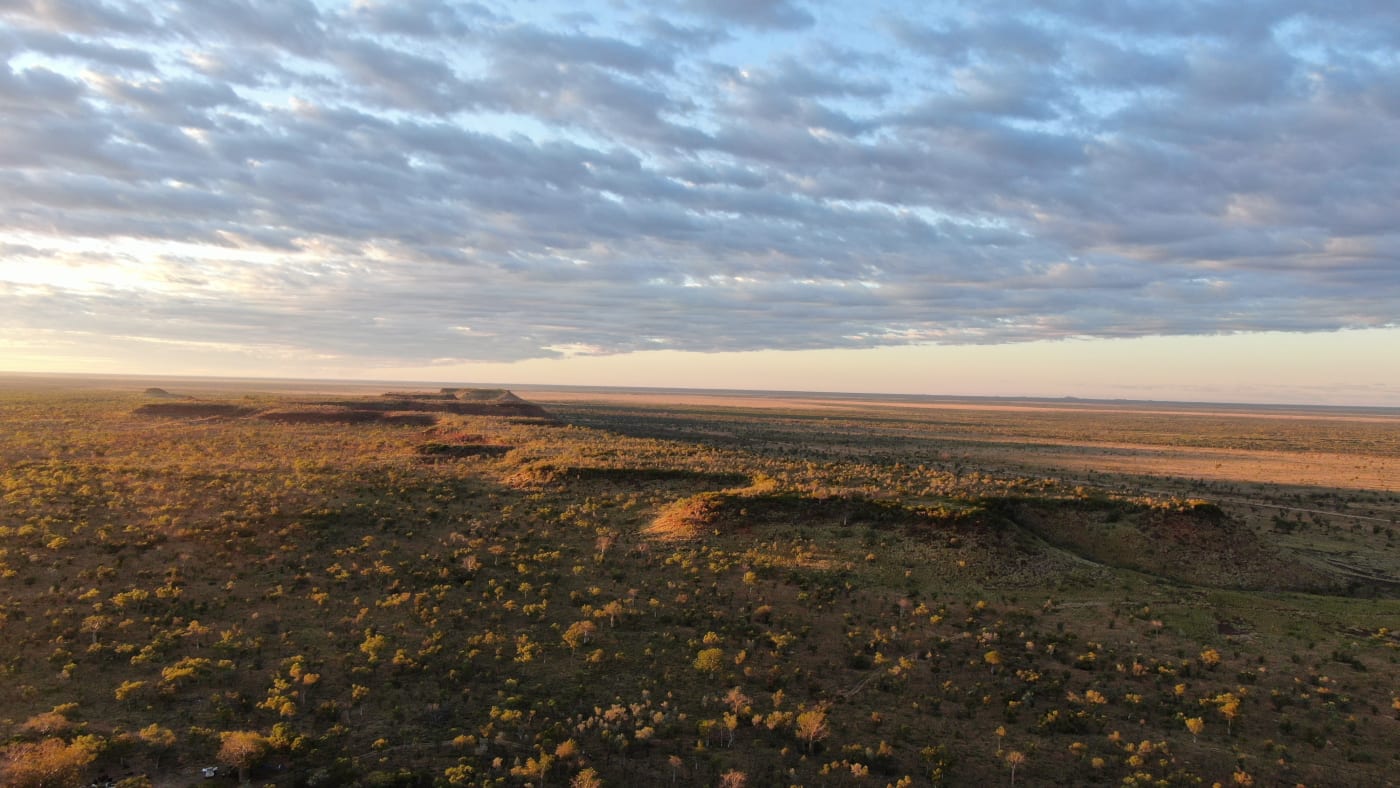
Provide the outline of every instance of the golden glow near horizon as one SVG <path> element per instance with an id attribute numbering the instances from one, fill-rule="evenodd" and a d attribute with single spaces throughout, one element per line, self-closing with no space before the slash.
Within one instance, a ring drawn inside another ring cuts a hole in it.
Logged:
<path id="1" fill-rule="evenodd" d="M 288 347 L 169 341 L 127 337 L 38 336 L 28 339 L 0 334 L 0 370 L 36 372 L 272 377 L 523 385 L 566 385 L 982 396 L 1021 396 L 1374 406 L 1400 407 L 1400 369 L 1383 361 L 1400 345 L 1400 329 L 1371 329 L 1318 334 L 1244 334 L 1228 336 L 1049 341 L 987 346 L 907 346 L 854 350 L 693 353 L 662 350 L 627 354 L 418 366 L 370 365 L 331 356 L 314 357 Z M 103 345 L 119 348 L 115 353 L 92 352 Z"/>
<path id="2" fill-rule="evenodd" d="M 1375 329 L 1316 334 L 1245 334 L 1225 336 L 1046 341 L 999 345 L 905 346 L 862 350 L 772 351 L 708 354 L 655 351 L 628 355 L 385 370 L 397 377 L 436 380 L 455 375 L 474 380 L 548 384 L 565 382 L 582 385 L 777 390 L 983 396 L 1027 396 L 1144 399 L 1195 401 L 1400 406 L 1400 367 L 1383 362 L 1400 344 L 1400 329 Z"/>

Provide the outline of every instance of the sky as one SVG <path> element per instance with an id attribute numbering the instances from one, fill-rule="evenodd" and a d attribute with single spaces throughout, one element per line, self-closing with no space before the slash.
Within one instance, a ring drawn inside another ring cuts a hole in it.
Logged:
<path id="1" fill-rule="evenodd" d="M 0 0 L 0 370 L 339 378 L 1400 405 L 1400 5 L 1388 0 L 1074 0 L 958 2 L 722 0 L 456 2 L 447 0 Z"/>

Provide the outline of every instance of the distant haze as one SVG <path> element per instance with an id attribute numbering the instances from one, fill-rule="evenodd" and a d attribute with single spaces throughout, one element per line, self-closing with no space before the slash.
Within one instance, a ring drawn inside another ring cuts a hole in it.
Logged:
<path id="1" fill-rule="evenodd" d="M 1238 0 L 951 3 L 691 0 L 487 3 L 440 0 L 225 0 L 179 3 L 108 0 L 11 0 L 0 11 L 0 370 L 118 372 L 1400 405 L 1400 5 L 1386 1 Z"/>

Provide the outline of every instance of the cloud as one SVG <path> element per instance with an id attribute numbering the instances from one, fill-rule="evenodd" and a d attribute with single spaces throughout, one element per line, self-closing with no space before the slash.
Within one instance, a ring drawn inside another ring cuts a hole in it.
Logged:
<path id="1" fill-rule="evenodd" d="M 160 21 L 138 2 L 106 2 L 102 0 L 9 0 L 0 9 L 0 15 L 17 21 L 22 25 L 53 30 L 95 35 L 129 33 L 145 33 L 160 28 Z"/>
<path id="2" fill-rule="evenodd" d="M 265 48 L 303 56 L 313 56 L 320 51 L 328 36 L 327 25 L 316 4 L 308 0 L 203 0 L 197 3 L 181 4 L 168 25 L 197 46 L 222 38 L 236 42 L 243 46 Z"/>
<path id="3" fill-rule="evenodd" d="M 134 48 L 87 41 L 43 30 L 18 30 L 13 32 L 13 40 L 7 43 L 6 49 L 11 52 L 22 49 L 49 56 L 71 59 L 80 63 L 88 63 L 109 68 L 147 72 L 155 70 L 155 61 L 150 53 Z"/>
<path id="4" fill-rule="evenodd" d="M 959 65 L 990 58 L 1004 61 L 1008 59 L 1043 64 L 1053 64 L 1062 58 L 1063 47 L 1060 38 L 1049 31 L 1026 21 L 999 17 L 979 21 L 974 24 L 951 21 L 942 26 L 932 27 L 900 21 L 894 24 L 886 23 L 891 35 L 913 51 L 936 60 Z"/>
<path id="5" fill-rule="evenodd" d="M 360 99 L 371 104 L 434 114 L 449 114 L 477 103 L 477 90 L 460 78 L 451 67 L 437 60 L 363 38 L 353 38 L 334 44 L 329 59 L 338 66 L 348 81 L 347 88 L 358 93 Z"/>
<path id="6" fill-rule="evenodd" d="M 712 18 L 718 22 L 764 29 L 785 30 L 798 30 L 812 26 L 815 21 L 813 15 L 791 0 L 683 0 L 682 7 L 696 14 Z"/>
<path id="7" fill-rule="evenodd" d="M 349 13 L 373 33 L 390 34 L 422 38 L 454 37 L 469 35 L 479 22 L 492 20 L 496 16 L 484 6 L 476 3 L 456 3 L 443 0 L 369 0 L 354 4 Z"/>
<path id="8" fill-rule="evenodd" d="M 701 351 L 865 347 L 926 342 L 986 344 L 1052 338 L 1329 330 L 1396 323 L 1400 171 L 1389 140 L 1400 138 L 1400 73 L 1388 47 L 1395 14 L 1386 3 L 1113 3 L 1079 0 L 1020 13 L 923 13 L 917 23 L 852 7 L 689 0 L 664 17 L 601 3 L 567 16 L 430 0 L 328 4 L 239 1 L 164 6 L 49 0 L 0 6 L 0 192 L 0 303 L 10 329 L 34 335 L 125 336 L 122 347 L 183 341 L 385 365 L 452 359 L 503 360 L 658 348 Z"/>
<path id="9" fill-rule="evenodd" d="M 633 74 L 640 74 L 653 71 L 669 72 L 673 66 L 671 58 L 653 48 L 628 42 L 614 37 L 572 33 L 551 32 L 531 25 L 522 25 L 509 28 L 493 39 L 492 43 L 512 58 L 540 58 L 557 65 L 590 64 Z"/>

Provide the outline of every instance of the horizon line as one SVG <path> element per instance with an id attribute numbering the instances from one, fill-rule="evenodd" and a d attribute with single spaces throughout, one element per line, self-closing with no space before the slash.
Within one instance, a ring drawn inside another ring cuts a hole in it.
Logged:
<path id="1" fill-rule="evenodd" d="M 1190 407 L 1204 406 L 1233 409 L 1260 408 L 1273 410 L 1350 411 L 1400 415 L 1400 406 L 1287 402 L 1254 402 L 1235 400 L 1185 400 L 1091 397 L 1072 395 L 945 394 L 791 389 L 750 389 L 723 387 L 643 386 L 551 383 L 464 382 L 447 380 L 413 380 L 403 379 L 212 375 L 207 374 L 82 372 L 7 370 L 0 369 L 0 385 L 7 378 L 87 380 L 97 382 L 109 380 L 132 381 L 143 379 L 198 381 L 296 384 L 300 387 L 327 384 L 358 387 L 409 386 L 508 389 L 526 391 L 562 390 L 599 393 L 702 394 L 713 396 L 804 397 L 822 399 L 860 398 L 886 402 L 913 401 L 975 402 L 1107 405 L 1146 405 Z"/>

